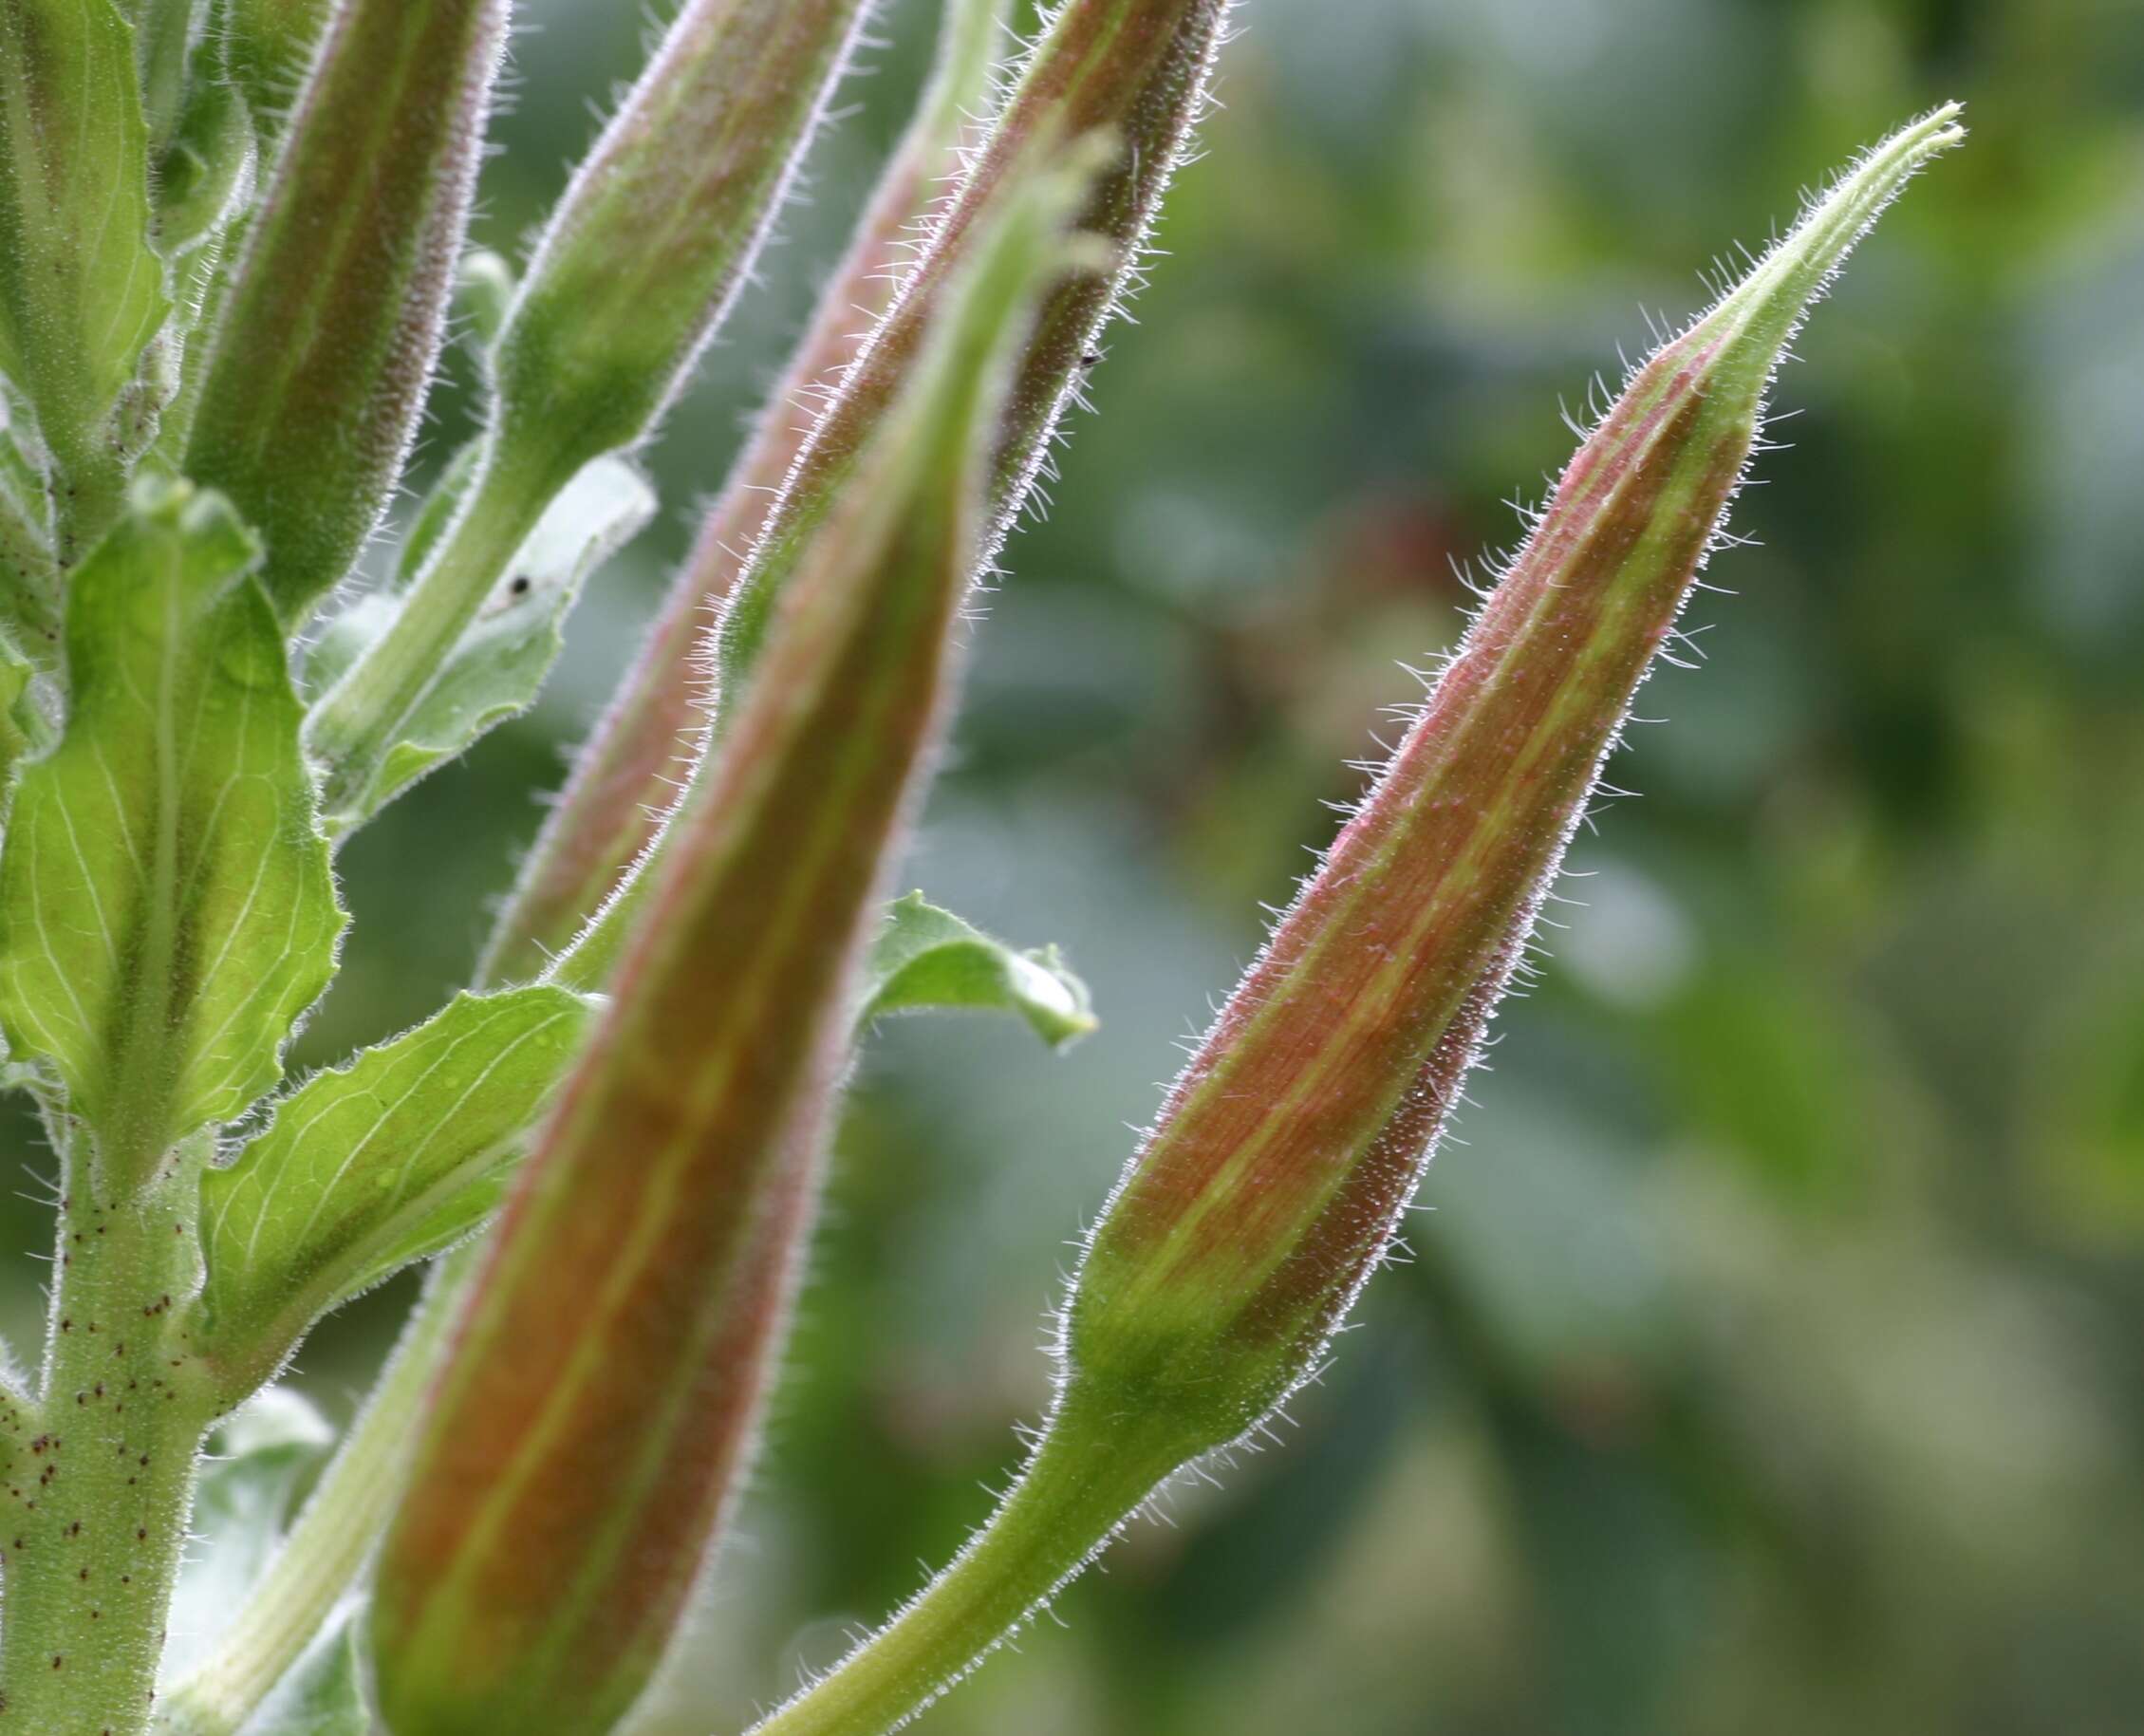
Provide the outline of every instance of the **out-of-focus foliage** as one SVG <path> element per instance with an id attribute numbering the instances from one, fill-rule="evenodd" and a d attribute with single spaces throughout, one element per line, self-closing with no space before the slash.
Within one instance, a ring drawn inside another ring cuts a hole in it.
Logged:
<path id="1" fill-rule="evenodd" d="M 2144 1689 L 2144 7 L 2135 0 L 1246 0 L 1205 161 L 1184 177 L 1160 237 L 1170 254 L 1096 377 L 1048 523 L 1021 533 L 976 644 L 973 692 L 909 881 L 998 934 L 1055 936 L 1094 992 L 1102 1030 L 1060 1057 L 986 1022 L 890 1021 L 870 1040 L 766 1465 L 660 1732 L 705 1736 L 838 1654 L 846 1624 L 881 1615 L 980 1518 L 1043 1394 L 1042 1311 L 1184 1036 L 1229 982 L 1357 779 L 1342 767 L 1459 628 L 1466 596 L 1448 568 L 1514 539 L 1508 507 L 1566 456 L 1590 375 L 1705 299 L 1687 262 L 1792 215 L 1799 176 L 1944 96 L 1967 100 L 1972 143 L 1886 223 L 1780 383 L 1783 421 L 1736 525 L 1763 545 L 1724 555 L 1695 618 L 1708 666 L 1658 677 L 1613 780 L 1638 791 L 1580 842 L 1543 980 L 1499 1023 L 1504 1039 L 1423 1195 L 1410 1264 L 1384 1275 L 1288 1440 L 1134 1532 L 1050 1627 L 925 1721 L 944 1736 L 1247 1736 L 2133 1731 Z M 414 792 L 345 854 L 357 938 L 300 1059 L 319 1065 L 423 1017 L 462 976 L 558 759 L 611 682 L 691 525 L 673 513 L 591 583 L 543 706 Z M 669 500 L 711 491 L 921 72 L 928 9 L 896 6 L 863 110 L 822 143 L 811 201 L 653 458 Z M 588 137 L 585 100 L 635 63 L 637 11 L 532 0 L 480 238 L 512 250 Z M 325 1403 L 344 1406 L 408 1298 L 402 1283 L 325 1328 L 300 1370 Z M 28 1283 L 4 1298 L 16 1343 L 36 1334 Z M 36 1247 L 47 1229 L 21 1202 L 7 1233 Z"/>

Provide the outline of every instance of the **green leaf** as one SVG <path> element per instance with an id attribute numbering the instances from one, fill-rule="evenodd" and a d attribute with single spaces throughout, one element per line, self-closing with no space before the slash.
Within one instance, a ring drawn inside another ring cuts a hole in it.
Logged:
<path id="1" fill-rule="evenodd" d="M 1096 1029 L 1086 985 L 1064 965 L 1054 947 L 1017 953 L 944 909 L 929 905 L 917 890 L 893 903 L 887 909 L 887 924 L 872 946 L 866 967 L 866 993 L 857 1022 L 864 1024 L 888 1014 L 926 1008 L 1000 1010 L 1018 1014 L 1052 1048 L 1061 1048 Z"/>
<path id="2" fill-rule="evenodd" d="M 201 1304 L 213 1353 L 278 1358 L 315 1317 L 408 1263 L 441 1250 L 475 1227 L 498 1204 L 521 1140 L 577 1050 L 588 1004 L 569 991 L 539 986 L 482 997 L 462 994 L 425 1024 L 359 1056 L 348 1068 L 317 1075 L 278 1102 L 271 1124 L 243 1148 L 232 1164 L 203 1176 L 202 1235 L 208 1271 Z"/>
<path id="3" fill-rule="evenodd" d="M 163 1672 L 175 1680 L 209 1653 L 264 1568 L 292 1513 L 294 1499 L 306 1479 L 334 1442 L 334 1429 L 309 1401 L 289 1387 L 265 1388 L 212 1433 L 196 1490 L 191 1527 L 194 1539 L 176 1586 Z"/>
<path id="4" fill-rule="evenodd" d="M 372 1736 L 378 1727 L 371 1706 L 361 1650 L 363 1623 L 358 1619 L 361 1607 L 353 1602 L 340 1614 L 244 1727 L 240 1736 Z"/>
<path id="5" fill-rule="evenodd" d="M 9 168 L 0 177 L 0 368 L 32 403 L 44 439 L 68 469 L 96 464 L 106 452 L 103 425 L 167 310 L 161 267 L 150 242 L 149 141 L 140 103 L 133 32 L 111 0 L 0 0 L 0 145 Z"/>
<path id="6" fill-rule="evenodd" d="M 0 1023 L 17 1055 L 48 1061 L 98 1137 L 100 1161 L 121 1185 L 143 1179 L 176 1140 L 208 1122 L 234 1117 L 281 1076 L 281 1050 L 297 1018 L 328 983 L 343 919 L 297 739 L 301 718 L 274 614 L 252 574 L 258 548 L 222 499 L 180 482 L 144 479 L 124 515 L 71 578 L 65 650 L 72 712 L 57 750 L 25 769 L 0 858 Z"/>
<path id="7" fill-rule="evenodd" d="M 424 774 L 465 751 L 478 737 L 531 705 L 563 645 L 563 624 L 587 575 L 634 534 L 653 513 L 657 497 L 637 470 L 624 459 L 605 457 L 586 467 L 554 500 L 407 720 L 369 793 L 368 811 L 375 810 Z"/>

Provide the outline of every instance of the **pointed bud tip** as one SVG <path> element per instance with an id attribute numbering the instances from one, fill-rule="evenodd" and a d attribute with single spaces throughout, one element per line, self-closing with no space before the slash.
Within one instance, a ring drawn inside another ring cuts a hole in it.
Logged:
<path id="1" fill-rule="evenodd" d="M 1722 372 L 1755 397 L 1761 395 L 1775 362 L 1816 300 L 1820 297 L 1855 246 L 1916 172 L 1930 159 L 1963 141 L 1962 103 L 1952 101 L 1897 129 L 1836 175 L 1822 191 L 1806 198 L 1799 221 L 1756 261 L 1748 272 L 1693 325 L 1685 341 L 1718 356 Z M 1752 365 L 1744 374 L 1733 365 L 1737 359 Z"/>

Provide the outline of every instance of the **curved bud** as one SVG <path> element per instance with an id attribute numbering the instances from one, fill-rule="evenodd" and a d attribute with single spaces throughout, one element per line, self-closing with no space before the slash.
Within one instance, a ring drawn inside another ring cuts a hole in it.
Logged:
<path id="1" fill-rule="evenodd" d="M 488 103 L 502 49 L 507 0 L 350 0 L 333 14 L 213 336 L 182 467 L 188 476 L 227 495 L 268 544 L 264 581 L 285 625 L 294 625 L 346 573 L 384 510 L 406 457 L 438 355 L 475 175 Z"/>
<path id="2" fill-rule="evenodd" d="M 897 280 L 892 262 L 903 234 L 925 219 L 967 120 L 982 106 L 1002 35 L 1006 0 L 947 0 L 931 83 L 914 119 L 881 177 L 848 254 L 834 271 L 746 449 L 732 467 L 628 678 L 574 763 L 572 776 L 548 818 L 487 952 L 487 974 L 502 980 L 531 975 L 565 947 L 656 835 L 684 739 L 702 720 L 698 657 L 712 607 L 728 592 L 812 425 L 811 406 L 831 389 L 856 350 L 860 325 L 882 314 Z"/>
<path id="3" fill-rule="evenodd" d="M 1462 1075 L 1653 655 L 1669 635 L 1752 449 L 1769 377 L 1797 324 L 1853 243 L 1918 165 L 1963 136 L 1948 106 L 1895 135 L 1856 165 L 1718 305 L 1643 365 L 1580 451 L 1396 752 L 1217 1019 L 1095 1225 L 1061 1318 L 1061 1375 L 1052 1414 L 1027 1467 L 988 1527 L 894 1623 L 760 1728 L 763 1736 L 862 1736 L 897 1727 L 1050 1599 L 1166 1475 L 1256 1428 L 1318 1365 L 1334 1329 L 1388 1247 Z"/>
<path id="4" fill-rule="evenodd" d="M 128 459 L 144 416 L 153 427 L 156 405 L 142 402 L 138 372 L 170 308 L 154 250 L 149 134 L 142 111 L 133 29 L 112 0 L 0 0 L 0 136 L 6 140 L 7 168 L 0 176 L 0 374 L 28 401 L 45 456 L 60 564 L 69 567 L 121 510 Z"/>
<path id="5" fill-rule="evenodd" d="M 382 1562 L 373 1620 L 383 1711 L 398 1736 L 451 1736 L 523 1728 L 576 1736 L 610 1729 L 648 1680 L 718 1532 L 748 1454 L 815 1198 L 823 1128 L 842 1073 L 876 897 L 938 732 L 952 672 L 951 630 L 974 572 L 984 449 L 1005 377 L 1005 349 L 1061 255 L 1065 192 L 1054 180 L 1022 187 L 949 324 L 807 554 L 770 653 L 771 676 L 678 821 L 679 834 L 623 961 L 608 1011 L 530 1157 L 458 1330 Z"/>
<path id="6" fill-rule="evenodd" d="M 403 726 L 550 501 L 592 459 L 635 445 L 648 434 L 717 327 L 755 258 L 856 34 L 863 0 L 692 0 L 673 23 L 649 65 L 573 180 L 543 235 L 492 351 L 493 406 L 481 456 L 456 517 L 390 625 L 321 702 L 309 740 L 326 772 L 326 814 L 332 830 L 347 831 L 385 796 L 373 786 Z"/>

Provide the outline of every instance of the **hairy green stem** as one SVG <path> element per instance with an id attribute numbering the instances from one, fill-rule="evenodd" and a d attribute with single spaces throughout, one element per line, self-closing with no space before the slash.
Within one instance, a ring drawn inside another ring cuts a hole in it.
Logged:
<path id="1" fill-rule="evenodd" d="M 824 1677 L 754 1728 L 753 1736 L 883 1736 L 909 1722 L 1048 1603 L 1185 1457 L 1180 1443 L 1128 1436 L 1110 1416 L 1072 1401 L 1059 1409 L 992 1519 L 936 1579 L 834 1672 Z"/>
<path id="2" fill-rule="evenodd" d="M 406 1478 L 410 1443 L 467 1274 L 476 1265 L 480 1242 L 471 1242 L 437 1262 L 428 1276 L 427 1287 L 360 1415 L 280 1549 L 211 1656 L 172 1692 L 157 1715 L 158 1736 L 233 1736 L 314 1637 L 377 1547 L 383 1521 Z"/>
<path id="3" fill-rule="evenodd" d="M 174 1325 L 174 1302 L 196 1278 L 197 1257 L 191 1204 L 196 1180 L 192 1164 L 178 1164 L 132 1200 L 99 1202 L 86 1173 L 77 1172 L 59 1217 L 59 1258 L 41 1406 L 9 1420 L 16 1457 L 6 1477 L 9 1510 L 0 1540 L 5 1546 L 5 1621 L 0 1623 L 0 1727 L 48 1736 L 133 1736 L 148 1728 L 166 1615 L 182 1549 L 198 1448 L 220 1406 L 213 1383 Z"/>

